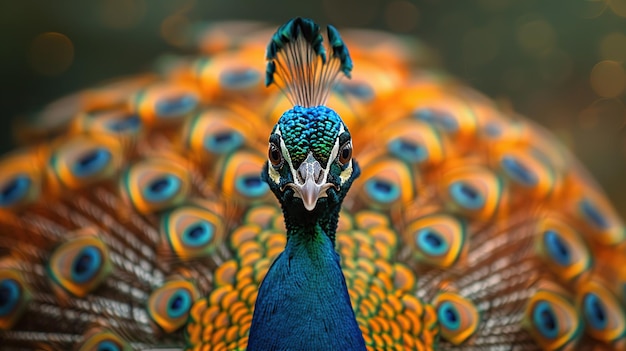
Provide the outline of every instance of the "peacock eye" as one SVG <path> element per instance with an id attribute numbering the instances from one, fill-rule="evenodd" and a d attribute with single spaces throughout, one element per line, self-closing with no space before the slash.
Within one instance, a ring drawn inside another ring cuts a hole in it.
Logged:
<path id="1" fill-rule="evenodd" d="M 279 149 L 274 143 L 270 143 L 268 152 L 268 156 L 269 160 L 273 166 L 277 167 L 281 165 L 283 160 L 282 154 Z"/>
<path id="2" fill-rule="evenodd" d="M 345 165 L 351 160 L 352 156 L 352 145 L 350 141 L 349 141 L 345 143 L 344 143 L 340 149 L 338 156 L 338 160 L 341 165 Z"/>

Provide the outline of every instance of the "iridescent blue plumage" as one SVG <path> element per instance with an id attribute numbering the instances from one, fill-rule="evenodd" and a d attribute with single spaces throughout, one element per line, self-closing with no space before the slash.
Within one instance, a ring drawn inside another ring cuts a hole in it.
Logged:
<path id="1" fill-rule="evenodd" d="M 281 116 L 269 139 L 268 162 L 261 174 L 282 205 L 287 234 L 287 246 L 271 266 L 259 290 L 250 331 L 248 350 L 365 350 L 365 343 L 355 317 L 335 246 L 335 234 L 341 204 L 352 182 L 359 174 L 358 166 L 351 160 L 352 148 L 350 133 L 337 113 L 323 105 L 339 71 L 349 76 L 352 65 L 348 51 L 335 29 L 329 26 L 328 35 L 332 50 L 331 60 L 327 61 L 318 25 L 307 19 L 296 18 L 278 29 L 267 49 L 268 66 L 266 84 L 277 83 L 295 106 Z"/>

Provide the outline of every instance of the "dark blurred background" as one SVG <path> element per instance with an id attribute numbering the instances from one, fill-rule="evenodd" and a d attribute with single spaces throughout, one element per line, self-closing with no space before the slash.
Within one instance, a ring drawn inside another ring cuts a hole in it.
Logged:
<path id="1" fill-rule="evenodd" d="M 119 0 L 61 1 L 14 0 L 0 2 L 0 103 L 2 107 L 0 135 L 0 151 L 5 152 L 12 146 L 11 123 L 16 115 L 34 110 L 50 100 L 114 76 L 129 74 L 148 69 L 158 54 L 170 51 L 179 39 L 173 32 L 187 23 L 202 20 L 252 19 L 280 23 L 293 16 L 305 16 L 341 27 L 359 27 L 386 30 L 418 37 L 435 50 L 445 68 L 472 86 L 547 127 L 582 160 L 603 187 L 622 214 L 626 215 L 626 134 L 623 127 L 626 120 L 626 75 L 624 71 L 626 58 L 626 0 L 474 0 L 470 1 L 432 0 L 325 0 L 321 1 L 201 0 Z"/>

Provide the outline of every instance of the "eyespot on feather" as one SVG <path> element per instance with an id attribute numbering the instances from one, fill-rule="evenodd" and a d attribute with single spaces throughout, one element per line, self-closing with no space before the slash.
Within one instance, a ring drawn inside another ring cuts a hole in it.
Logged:
<path id="1" fill-rule="evenodd" d="M 432 304 L 435 307 L 442 337 L 454 345 L 459 345 L 468 340 L 476 331 L 480 322 L 480 316 L 476 307 L 471 301 L 455 293 L 449 292 L 442 292 L 435 297 Z"/>
<path id="2" fill-rule="evenodd" d="M 96 329 L 87 333 L 84 340 L 78 349 L 80 351 L 131 351 L 132 349 L 131 345 L 126 342 L 114 333 L 106 329 Z"/>
<path id="3" fill-rule="evenodd" d="M 624 309 L 616 297 L 600 282 L 592 279 L 583 283 L 578 289 L 576 302 L 579 309 L 585 322 L 587 334 L 597 340 L 607 343 L 611 343 L 626 337 L 626 314 Z"/>
<path id="4" fill-rule="evenodd" d="M 409 223 L 403 231 L 403 242 L 410 247 L 414 257 L 418 260 L 438 267 L 445 268 L 449 267 L 456 263 L 466 248 L 467 233 L 466 232 L 466 225 L 460 220 L 451 215 L 445 214 L 434 214 L 419 218 Z"/>
<path id="5" fill-rule="evenodd" d="M 416 188 L 415 179 L 417 176 L 403 161 L 389 157 L 376 160 L 371 164 L 364 168 L 360 182 L 360 189 L 355 190 L 365 202 L 374 205 L 379 208 L 388 208 L 397 204 L 405 204 L 413 200 L 416 195 Z"/>
<path id="6" fill-rule="evenodd" d="M 108 276 L 111 272 L 112 266 L 109 256 L 109 251 L 106 245 L 95 234 L 94 230 L 88 228 L 83 232 L 79 232 L 80 235 L 61 244 L 53 250 L 51 255 L 46 265 L 48 276 L 53 284 L 58 287 L 76 297 L 82 298 L 97 288 Z M 89 235 L 80 233 L 90 233 Z"/>
<path id="7" fill-rule="evenodd" d="M 540 347 L 546 350 L 559 350 L 576 345 L 581 337 L 583 328 L 583 324 L 573 304 L 565 297 L 556 292 L 544 289 L 540 289 L 528 300 L 525 311 L 523 325 Z"/>
<path id="8" fill-rule="evenodd" d="M 132 96 L 130 103 L 131 111 L 138 114 L 146 126 L 153 127 L 166 126 L 178 123 L 183 119 L 196 110 L 200 102 L 199 96 L 195 88 L 182 84 L 176 84 L 158 83 L 150 86 L 139 91 Z"/>
<path id="9" fill-rule="evenodd" d="M 71 189 L 78 189 L 112 177 L 117 174 L 121 166 L 122 158 L 122 152 L 120 144 L 116 139 L 103 135 L 78 135 L 62 142 L 52 150 L 49 160 L 48 178 L 52 184 L 56 184 L 56 191 L 60 190 L 59 187 L 65 187 Z"/>
<path id="10" fill-rule="evenodd" d="M 589 249 L 578 233 L 570 226 L 561 220 L 553 216 L 547 216 L 538 222 L 535 231 L 535 249 L 538 254 L 552 271 L 560 278 L 567 282 L 577 278 L 583 274 L 589 271 L 592 266 L 592 258 Z"/>
<path id="11" fill-rule="evenodd" d="M 496 156 L 498 168 L 508 182 L 512 184 L 517 189 L 535 199 L 543 199 L 550 195 L 554 190 L 557 185 L 556 173 L 543 157 L 538 154 L 539 152 L 531 148 L 522 149 L 518 147 L 501 150 L 498 156 Z"/>
<path id="12" fill-rule="evenodd" d="M 150 213 L 167 209 L 183 202 L 187 197 L 191 190 L 191 186 L 189 176 L 187 170 L 181 165 L 173 160 L 155 157 L 139 161 L 128 168 L 123 174 L 121 178 L 120 188 L 122 193 L 137 210 L 142 213 Z"/>
<path id="13" fill-rule="evenodd" d="M 590 234 L 590 238 L 595 241 L 605 245 L 614 245 L 623 242 L 626 237 L 626 231 L 623 222 L 616 213 L 612 206 L 608 203 L 606 199 L 599 196 L 595 196 L 591 194 L 581 196 L 576 202 L 579 217 L 583 222 L 587 230 Z"/>
<path id="14" fill-rule="evenodd" d="M 87 111 L 79 114 L 74 123 L 74 131 L 78 133 L 103 134 L 113 135 L 119 137 L 137 136 L 142 130 L 142 121 L 138 114 L 128 111 L 124 108 L 116 107 L 117 108 L 103 109 L 92 111 Z"/>
<path id="15" fill-rule="evenodd" d="M 263 50 L 252 49 L 233 53 L 223 53 L 207 58 L 202 58 L 196 61 L 193 68 L 194 74 L 200 85 L 202 95 L 205 100 L 212 101 L 229 98 L 240 99 L 258 99 L 269 94 L 272 90 L 264 89 L 264 65 L 258 58 L 263 56 Z"/>
<path id="16" fill-rule="evenodd" d="M 199 293 L 194 284 L 189 281 L 182 279 L 174 279 L 167 282 L 152 292 L 148 300 L 148 313 L 153 321 L 162 329 L 167 333 L 171 333 L 185 325 L 188 319 L 189 312 L 193 304 L 199 297 Z"/>
<path id="17" fill-rule="evenodd" d="M 0 268 L 0 330 L 10 330 L 19 320 L 23 314 L 28 304 L 32 299 L 32 294 L 31 289 L 27 284 L 19 271 L 7 268 Z"/>
<path id="18" fill-rule="evenodd" d="M 188 148 L 193 151 L 203 159 L 209 161 L 216 157 L 228 154 L 246 145 L 265 145 L 266 140 L 264 134 L 262 139 L 259 131 L 268 129 L 268 126 L 258 120 L 255 114 L 245 108 L 233 105 L 225 107 L 217 107 L 206 110 L 192 117 L 186 125 L 183 132 L 183 138 Z M 263 143 L 259 142 L 263 139 Z"/>
<path id="19" fill-rule="evenodd" d="M 503 210 L 499 207 L 503 194 L 503 190 L 501 180 L 494 174 L 490 171 L 481 167 L 467 166 L 454 169 L 444 173 L 440 184 L 442 196 L 450 209 L 472 219 L 482 220 L 486 220 L 490 218 L 498 211 Z"/>
<path id="20" fill-rule="evenodd" d="M 207 257 L 216 251 L 225 234 L 225 229 L 221 215 L 210 209 L 199 204 L 189 203 L 180 206 L 164 214 L 161 219 L 161 233 L 163 240 L 177 257 L 183 260 L 187 260 L 195 258 Z"/>
<path id="21" fill-rule="evenodd" d="M 410 164 L 415 164 L 422 167 L 438 164 L 444 159 L 444 146 L 440 137 L 433 127 L 423 122 L 415 120 L 403 120 L 393 124 L 382 132 L 380 137 L 387 142 L 387 148 L 388 152 Z"/>
<path id="22" fill-rule="evenodd" d="M 468 105 L 463 101 L 454 97 L 447 91 L 439 87 L 435 88 L 428 86 L 422 87 L 418 85 L 407 89 L 401 98 L 403 104 L 412 110 L 411 116 L 415 119 L 428 123 L 432 125 L 444 134 L 455 140 L 455 144 L 459 149 L 464 150 L 470 147 L 476 136 L 477 122 L 475 117 Z"/>
<path id="23" fill-rule="evenodd" d="M 216 179 L 219 179 L 218 186 L 220 191 L 227 197 L 233 197 L 245 201 L 249 201 L 264 198 L 270 194 L 269 187 L 261 178 L 260 173 L 266 160 L 263 156 L 252 150 L 243 150 L 233 153 L 222 159 L 216 168 Z"/>
<path id="24" fill-rule="evenodd" d="M 38 199 L 41 194 L 42 179 L 41 168 L 38 164 L 37 158 L 34 153 L 26 152 L 21 152 L 4 156 L 0 161 L 0 212 L 7 210 L 11 211 L 32 203 Z"/>
<path id="25" fill-rule="evenodd" d="M 622 220 L 606 197 L 592 180 L 588 179 L 584 173 L 571 172 L 564 181 L 563 191 L 561 195 L 563 206 L 563 210 L 568 217 L 576 224 L 577 229 L 583 237 L 591 243 L 598 244 L 606 248 L 613 247 L 617 247 L 626 240 L 626 228 Z"/>

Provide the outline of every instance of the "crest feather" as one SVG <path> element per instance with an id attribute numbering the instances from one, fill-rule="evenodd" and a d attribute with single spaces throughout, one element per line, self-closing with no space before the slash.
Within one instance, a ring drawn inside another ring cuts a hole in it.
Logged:
<path id="1" fill-rule="evenodd" d="M 266 86 L 276 84 L 293 104 L 305 107 L 311 107 L 324 105 L 333 86 L 337 79 L 340 72 L 349 78 L 353 65 L 347 48 L 336 29 L 330 24 L 327 28 L 327 35 L 329 43 L 330 57 L 327 56 L 327 51 L 323 44 L 323 38 L 321 34 L 319 25 L 309 19 L 297 17 L 287 22 L 276 31 L 267 47 L 266 57 L 268 61 L 266 71 Z"/>

